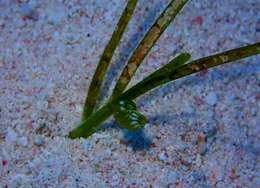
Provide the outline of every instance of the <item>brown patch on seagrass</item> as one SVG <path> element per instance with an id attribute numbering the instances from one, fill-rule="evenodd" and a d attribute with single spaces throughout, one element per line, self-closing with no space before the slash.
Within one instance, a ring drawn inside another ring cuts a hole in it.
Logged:
<path id="1" fill-rule="evenodd" d="M 151 47 L 152 47 L 154 43 L 160 35 L 161 34 L 161 30 L 156 26 L 154 26 L 147 34 L 144 39 L 140 44 L 140 45 L 135 51 L 135 52 L 129 62 L 129 64 L 135 63 L 134 64 L 138 65 L 137 66 L 136 68 L 139 68 L 138 67 L 141 63 L 144 58 L 149 51 Z"/>
<path id="2" fill-rule="evenodd" d="M 194 71 L 199 71 L 200 69 L 200 67 L 198 65 L 194 64 L 190 66 L 191 70 Z"/>

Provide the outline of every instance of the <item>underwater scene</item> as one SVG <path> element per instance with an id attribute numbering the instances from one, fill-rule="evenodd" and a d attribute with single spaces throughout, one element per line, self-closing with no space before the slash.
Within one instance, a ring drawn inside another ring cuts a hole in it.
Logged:
<path id="1" fill-rule="evenodd" d="M 140 188 L 252 188 L 260 186 L 259 160 L 260 148 L 260 0 L 84 0 L 0 0 L 0 187 L 7 188 Z"/>

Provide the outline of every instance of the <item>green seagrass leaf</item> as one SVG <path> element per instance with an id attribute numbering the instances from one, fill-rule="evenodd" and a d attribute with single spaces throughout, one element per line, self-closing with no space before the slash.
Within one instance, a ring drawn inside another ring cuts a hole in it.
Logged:
<path id="1" fill-rule="evenodd" d="M 129 130 L 130 131 L 135 131 L 139 129 L 143 128 L 147 121 L 147 118 L 139 112 L 138 113 L 136 105 L 133 101 L 129 100 L 120 100 L 115 106 L 114 111 L 114 115 L 115 119 L 120 126 L 121 127 Z"/>

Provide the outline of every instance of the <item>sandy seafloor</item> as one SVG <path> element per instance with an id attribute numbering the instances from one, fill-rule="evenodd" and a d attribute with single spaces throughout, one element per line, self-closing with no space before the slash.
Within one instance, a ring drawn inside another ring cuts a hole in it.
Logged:
<path id="1" fill-rule="evenodd" d="M 119 129 L 113 119 L 106 122 L 106 127 L 88 139 L 69 140 L 65 136 L 79 121 L 85 95 L 98 60 L 112 32 L 127 0 L 29 0 L 0 0 L 0 187 L 7 188 L 84 187 L 157 187 L 236 188 L 255 188 L 260 186 L 260 66 L 260 56 L 251 57 L 232 64 L 221 66 L 212 70 L 178 80 L 137 99 L 139 110 L 148 117 L 149 122 L 142 131 L 132 133 Z M 191 0 L 158 41 L 138 71 L 131 85 L 166 62 L 178 52 L 188 52 L 192 54 L 193 59 L 232 48 L 260 41 L 260 0 Z M 113 59 L 113 63 L 109 72 L 104 91 L 114 88 L 115 80 L 131 51 L 136 45 L 153 21 L 170 0 L 139 0 L 134 16 Z"/>

